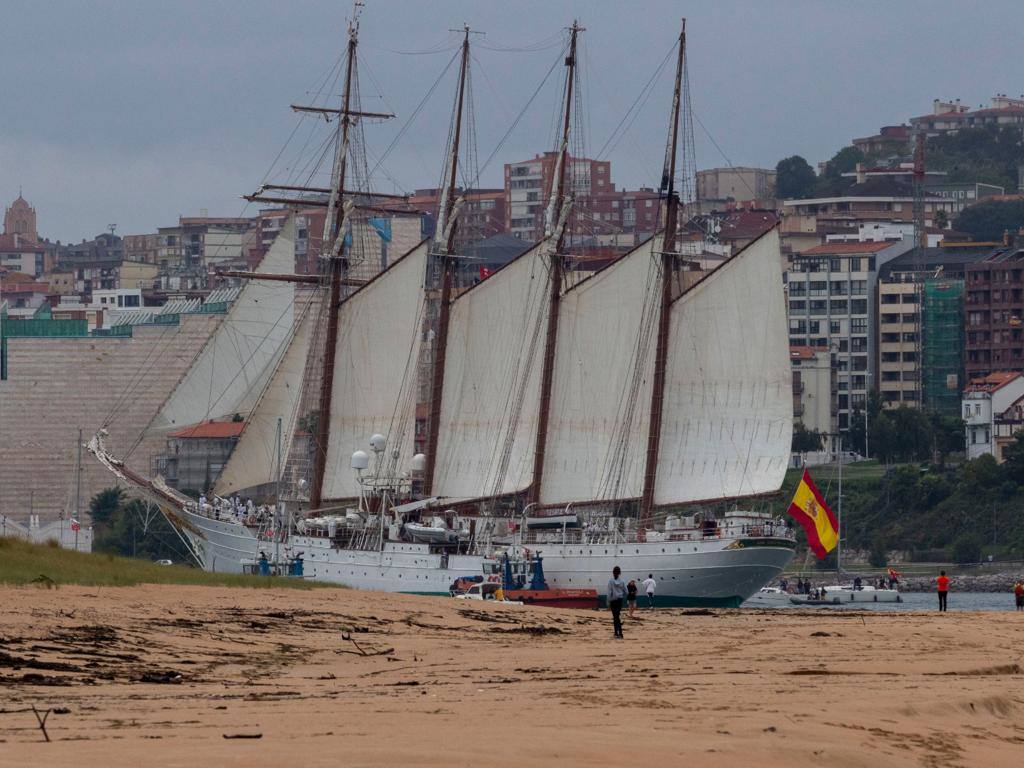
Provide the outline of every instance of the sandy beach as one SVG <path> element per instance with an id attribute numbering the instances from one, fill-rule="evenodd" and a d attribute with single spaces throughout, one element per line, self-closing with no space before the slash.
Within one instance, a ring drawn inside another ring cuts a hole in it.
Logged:
<path id="1" fill-rule="evenodd" d="M 235 766 L 288 765 L 445 766 L 601 765 L 802 766 L 1020 766 L 1024 759 L 1024 614 L 710 611 L 654 610 L 625 623 L 626 640 L 613 641 L 607 613 L 531 608 L 341 590 L 297 591 L 156 586 L 105 588 L 64 586 L 59 589 L 0 588 L 0 766 Z M 49 710 L 47 744 L 31 709 Z"/>

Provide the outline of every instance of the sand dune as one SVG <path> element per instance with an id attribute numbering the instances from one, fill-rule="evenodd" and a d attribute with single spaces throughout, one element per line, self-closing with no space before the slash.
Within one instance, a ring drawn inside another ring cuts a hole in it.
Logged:
<path id="1" fill-rule="evenodd" d="M 1018 766 L 1024 763 L 1024 614 L 929 614 L 657 610 L 626 623 L 626 641 L 612 640 L 608 614 L 474 603 L 340 590 L 295 591 L 143 586 L 128 588 L 0 588 L 0 766 L 256 766 L 273 764 L 351 766 L 695 765 L 710 766 Z M 30 707 L 51 711 L 45 740 Z"/>

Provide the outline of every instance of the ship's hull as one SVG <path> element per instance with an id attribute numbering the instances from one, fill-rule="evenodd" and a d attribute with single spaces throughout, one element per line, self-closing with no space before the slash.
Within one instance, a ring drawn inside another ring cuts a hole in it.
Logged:
<path id="1" fill-rule="evenodd" d="M 654 605 L 664 607 L 736 607 L 780 574 L 793 556 L 793 543 L 784 539 L 744 538 L 678 542 L 644 542 L 610 545 L 549 545 L 539 548 L 548 585 L 555 589 L 595 588 L 602 602 L 613 566 L 621 567 L 624 579 L 640 581 L 653 573 L 658 584 Z M 481 575 L 486 558 L 476 555 L 442 555 L 430 552 L 428 544 L 387 542 L 383 551 L 336 548 L 325 538 L 292 534 L 281 550 L 302 555 L 305 577 L 358 589 L 423 594 L 448 594 L 449 586 L 458 578 Z M 242 572 L 244 563 L 252 563 L 262 552 L 273 560 L 275 542 L 261 541 L 244 525 L 231 521 L 216 521 L 187 511 L 185 533 L 202 555 L 204 568 L 218 572 Z"/>

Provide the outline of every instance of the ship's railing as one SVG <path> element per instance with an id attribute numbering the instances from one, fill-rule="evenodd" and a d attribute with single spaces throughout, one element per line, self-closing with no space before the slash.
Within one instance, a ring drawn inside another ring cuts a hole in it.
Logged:
<path id="1" fill-rule="evenodd" d="M 665 531 L 638 529 L 619 529 L 610 531 L 605 529 L 562 528 L 524 531 L 516 535 L 516 541 L 526 545 L 536 544 L 603 545 L 666 542 L 687 542 L 742 538 L 764 538 L 793 539 L 793 531 L 787 524 L 776 522 L 755 523 L 738 526 L 729 526 L 718 522 L 713 525 L 707 525 L 697 528 L 672 529 Z"/>

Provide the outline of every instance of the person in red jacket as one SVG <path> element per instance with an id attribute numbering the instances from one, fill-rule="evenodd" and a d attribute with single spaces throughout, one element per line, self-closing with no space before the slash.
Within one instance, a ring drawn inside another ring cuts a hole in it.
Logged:
<path id="1" fill-rule="evenodd" d="M 939 611 L 943 612 L 947 611 L 947 599 L 950 580 L 945 571 L 942 570 L 936 580 L 939 605 Z"/>

